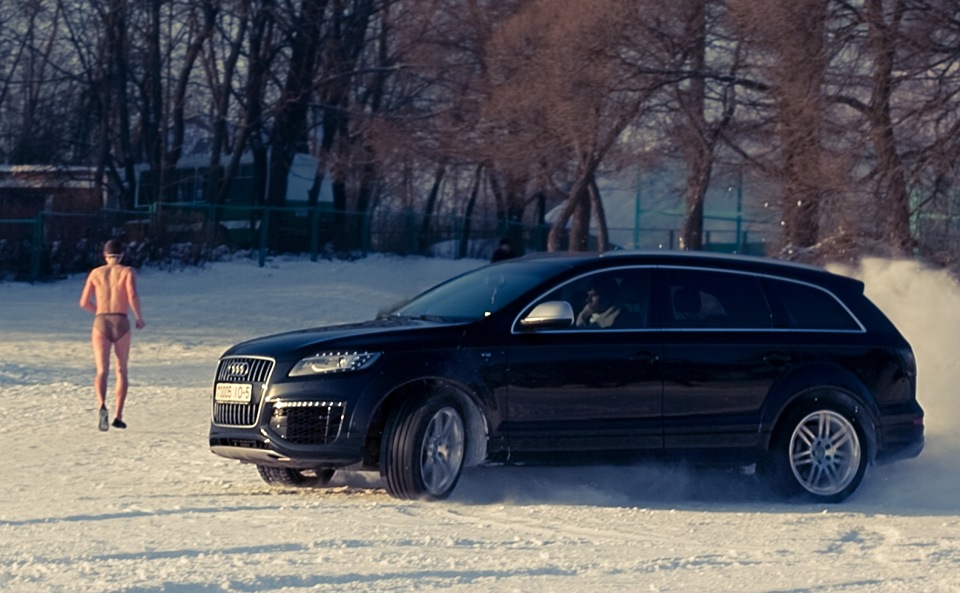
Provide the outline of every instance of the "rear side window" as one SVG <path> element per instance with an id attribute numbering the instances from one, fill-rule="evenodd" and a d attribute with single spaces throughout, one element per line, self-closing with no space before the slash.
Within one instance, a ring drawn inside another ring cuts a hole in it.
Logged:
<path id="1" fill-rule="evenodd" d="M 763 286 L 775 313 L 777 327 L 793 329 L 814 330 L 860 330 L 861 327 L 848 311 L 832 294 L 811 285 L 767 278 L 763 280 Z"/>
<path id="2" fill-rule="evenodd" d="M 667 271 L 666 296 L 669 307 L 664 318 L 664 328 L 740 329 L 772 328 L 773 319 L 757 277 L 752 275 L 700 270 L 675 270 Z"/>

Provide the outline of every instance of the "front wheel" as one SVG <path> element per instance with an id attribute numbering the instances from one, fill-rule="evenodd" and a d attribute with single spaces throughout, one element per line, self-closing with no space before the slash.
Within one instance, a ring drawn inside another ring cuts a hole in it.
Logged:
<path id="1" fill-rule="evenodd" d="M 392 416 L 385 429 L 382 444 L 380 471 L 389 494 L 395 498 L 441 500 L 449 496 L 459 479 L 463 467 L 466 445 L 463 417 L 459 404 L 452 398 L 440 395 L 425 398 L 421 403 L 404 405 Z"/>
<path id="2" fill-rule="evenodd" d="M 775 440 L 770 467 L 775 486 L 784 494 L 795 495 L 818 502 L 842 502 L 858 488 L 866 470 L 867 456 L 863 446 L 863 435 L 852 415 L 841 409 L 820 405 L 805 407 L 792 414 L 784 424 L 781 433 L 774 436 Z"/>
<path id="3" fill-rule="evenodd" d="M 263 480 L 270 485 L 279 486 L 304 487 L 322 487 L 328 485 L 336 471 L 332 469 L 302 470 L 298 469 L 257 465 L 258 472 Z"/>

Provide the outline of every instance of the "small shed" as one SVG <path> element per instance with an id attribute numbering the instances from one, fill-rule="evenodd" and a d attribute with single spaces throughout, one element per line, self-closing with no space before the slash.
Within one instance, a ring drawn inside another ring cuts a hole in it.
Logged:
<path id="1" fill-rule="evenodd" d="M 11 276 L 17 279 L 37 280 L 42 277 L 55 276 L 71 271 L 79 265 L 71 261 L 83 256 L 81 247 L 100 236 L 96 223 L 105 201 L 101 184 L 96 184 L 96 169 L 88 167 L 60 167 L 48 165 L 0 165 L 0 278 Z"/>
<path id="2" fill-rule="evenodd" d="M 96 182 L 96 169 L 88 167 L 60 167 L 49 165 L 0 165 L 0 219 L 32 219 L 43 213 L 94 214 L 104 206 L 104 195 Z"/>

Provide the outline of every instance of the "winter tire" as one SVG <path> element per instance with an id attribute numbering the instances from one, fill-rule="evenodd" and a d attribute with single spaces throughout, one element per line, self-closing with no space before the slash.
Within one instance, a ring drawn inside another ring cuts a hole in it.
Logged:
<path id="1" fill-rule="evenodd" d="M 772 455 L 771 467 L 774 484 L 785 494 L 792 496 L 798 495 L 807 500 L 833 503 L 843 501 L 857 489 L 865 473 L 868 457 L 863 445 L 864 440 L 862 431 L 851 414 L 839 407 L 820 404 L 815 406 L 805 406 L 793 413 L 783 425 L 783 430 L 777 435 Z"/>
<path id="2" fill-rule="evenodd" d="M 304 470 L 257 465 L 257 469 L 262 479 L 267 483 L 271 485 L 297 487 L 318 487 L 327 486 L 336 471 L 332 469 L 320 469 L 314 470 L 313 475 L 306 474 Z"/>
<path id="3" fill-rule="evenodd" d="M 446 499 L 457 484 L 463 467 L 466 445 L 464 424 L 462 411 L 456 401 L 446 396 L 437 395 L 426 398 L 420 405 L 403 405 L 391 418 L 385 430 L 382 446 L 380 471 L 389 494 L 396 498 L 438 500 Z"/>

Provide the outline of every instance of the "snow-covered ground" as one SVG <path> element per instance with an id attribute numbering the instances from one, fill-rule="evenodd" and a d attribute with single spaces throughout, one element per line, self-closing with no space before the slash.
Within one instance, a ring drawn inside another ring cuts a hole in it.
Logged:
<path id="1" fill-rule="evenodd" d="M 919 362 L 921 402 L 927 411 L 927 447 L 920 458 L 871 470 L 857 495 L 837 506 L 792 505 L 762 496 L 750 477 L 651 465 L 626 468 L 479 468 L 468 470 L 451 499 L 443 503 L 400 502 L 385 495 L 375 474 L 338 475 L 331 489 L 306 491 L 269 489 L 253 469 L 210 454 L 206 441 L 213 373 L 219 353 L 239 340 L 281 330 L 364 319 L 433 283 L 484 262 L 374 257 L 354 263 L 274 259 L 263 269 L 246 260 L 175 271 L 143 270 L 139 276 L 147 328 L 134 334 L 126 430 L 97 431 L 94 405 L 88 314 L 77 306 L 82 276 L 47 285 L 0 283 L 0 592 L 251 593 L 325 591 L 387 592 L 426 591 L 540 592 L 715 591 L 772 592 L 960 592 L 960 452 L 957 347 L 960 343 L 960 289 L 948 275 L 907 262 L 872 261 L 849 273 L 866 279 L 868 293 L 912 341 Z"/>

